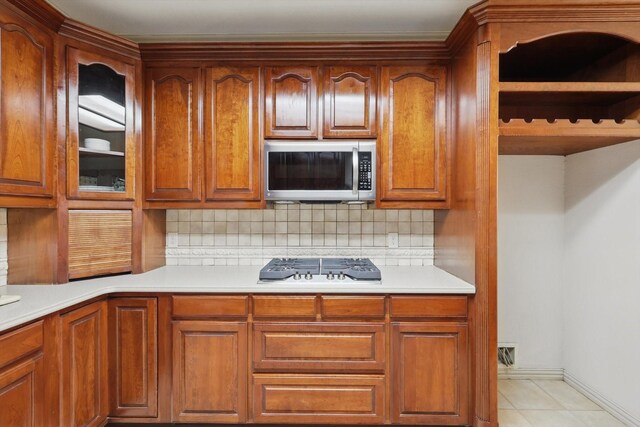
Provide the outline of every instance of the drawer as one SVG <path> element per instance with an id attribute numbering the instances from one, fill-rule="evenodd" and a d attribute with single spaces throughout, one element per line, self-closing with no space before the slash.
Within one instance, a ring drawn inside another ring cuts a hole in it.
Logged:
<path id="1" fill-rule="evenodd" d="M 258 423 L 353 424 L 380 424 L 384 422 L 385 383 L 383 376 L 345 375 L 324 376 L 318 375 L 265 375 L 255 374 L 253 378 L 253 411 L 254 421 Z"/>
<path id="2" fill-rule="evenodd" d="M 255 296 L 253 299 L 253 305 L 254 317 L 258 318 L 265 317 L 309 318 L 316 318 L 316 296 Z"/>
<path id="3" fill-rule="evenodd" d="M 253 337 L 253 362 L 255 371 L 304 372 L 357 372 L 361 371 L 384 372 L 385 364 L 385 329 L 383 324 L 339 323 L 255 323 Z"/>
<path id="4" fill-rule="evenodd" d="M 24 356 L 37 350 L 42 348 L 43 344 L 43 321 L 42 320 L 32 324 L 0 336 L 0 368 L 19 359 Z"/>
<path id="5" fill-rule="evenodd" d="M 322 297 L 321 304 L 321 312 L 323 318 L 384 318 L 385 314 L 385 297 L 381 296 L 364 297 L 333 296 Z"/>
<path id="6" fill-rule="evenodd" d="M 429 296 L 421 297 L 396 297 L 392 296 L 390 299 L 390 314 L 392 318 L 409 318 L 448 317 L 467 317 L 467 297 L 463 296 L 443 297 L 433 297 Z"/>
<path id="7" fill-rule="evenodd" d="M 190 318 L 195 318 L 248 317 L 248 296 L 173 296 L 172 300 L 173 304 L 173 317 Z"/>

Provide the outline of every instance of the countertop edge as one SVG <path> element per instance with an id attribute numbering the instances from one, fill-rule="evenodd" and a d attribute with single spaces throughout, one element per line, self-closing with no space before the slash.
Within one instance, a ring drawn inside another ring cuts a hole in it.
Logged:
<path id="1" fill-rule="evenodd" d="M 432 267 L 432 271 L 449 276 L 447 280 L 457 282 L 454 286 L 441 286 L 435 285 L 420 287 L 411 287 L 399 286 L 389 290 L 389 284 L 379 289 L 372 289 L 371 285 L 360 288 L 354 287 L 344 290 L 320 286 L 307 290 L 301 291 L 299 286 L 266 286 L 253 283 L 244 286 L 224 285 L 170 285 L 160 283 L 156 285 L 139 285 L 127 283 L 117 284 L 99 282 L 103 281 L 110 282 L 113 278 L 91 279 L 84 281 L 80 281 L 65 285 L 41 285 L 48 286 L 83 286 L 82 291 L 76 295 L 68 296 L 61 296 L 59 301 L 49 304 L 43 304 L 43 308 L 20 307 L 25 310 L 25 314 L 10 315 L 10 320 L 4 321 L 0 320 L 0 333 L 95 298 L 121 293 L 158 294 L 182 294 L 186 293 L 217 294 L 334 294 L 377 295 L 471 295 L 475 294 L 475 287 L 436 267 Z M 139 275 L 123 276 L 126 281 L 134 280 L 152 272 Z M 5 307 L 13 307 L 18 308 L 21 301 L 0 307 L 0 315 Z M 26 285 L 26 287 L 9 286 L 8 291 L 18 288 L 29 289 L 36 285 Z M 183 281 L 188 282 L 189 278 Z"/>

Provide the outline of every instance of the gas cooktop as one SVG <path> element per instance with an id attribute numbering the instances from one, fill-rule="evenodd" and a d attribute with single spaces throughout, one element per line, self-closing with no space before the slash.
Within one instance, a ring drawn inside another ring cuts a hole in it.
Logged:
<path id="1" fill-rule="evenodd" d="M 299 282 L 322 283 L 341 283 L 348 282 L 381 283 L 381 272 L 369 259 L 363 258 L 275 258 L 260 270 L 259 283 L 294 283 Z"/>

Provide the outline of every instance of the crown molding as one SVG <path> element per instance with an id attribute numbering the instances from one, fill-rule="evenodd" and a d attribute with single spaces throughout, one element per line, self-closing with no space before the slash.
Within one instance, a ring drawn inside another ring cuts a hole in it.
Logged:
<path id="1" fill-rule="evenodd" d="M 556 0 L 487 0 L 469 9 L 480 26 L 489 23 L 524 22 L 528 23 L 543 22 L 631 22 L 640 21 L 640 0 L 568 0 L 560 2 Z"/>
<path id="2" fill-rule="evenodd" d="M 222 33 L 163 34 L 118 34 L 120 36 L 139 43 L 168 43 L 211 42 L 251 42 L 255 43 L 266 42 L 359 42 L 368 41 L 372 42 L 381 41 L 393 42 L 406 41 L 443 41 L 449 36 L 449 31 L 410 31 L 406 32 L 389 32 L 329 33 L 269 33 L 265 34 L 245 33 L 230 34 Z"/>
<path id="3" fill-rule="evenodd" d="M 126 56 L 139 60 L 140 58 L 140 50 L 138 44 L 130 40 L 112 34 L 72 19 L 66 18 L 59 31 L 59 35 L 82 42 Z"/>
<path id="4" fill-rule="evenodd" d="M 64 14 L 44 0 L 6 0 L 6 2 L 10 4 L 50 29 L 56 32 L 58 31 L 66 18 Z"/>
<path id="5" fill-rule="evenodd" d="M 389 59 L 396 60 L 419 60 L 446 61 L 450 59 L 449 50 L 444 41 L 394 42 L 365 42 L 261 42 L 257 43 L 241 42 L 177 43 L 143 43 L 139 45 L 142 59 L 146 62 L 182 60 L 187 61 L 220 60 L 256 61 L 265 60 L 369 60 L 373 61 Z"/>

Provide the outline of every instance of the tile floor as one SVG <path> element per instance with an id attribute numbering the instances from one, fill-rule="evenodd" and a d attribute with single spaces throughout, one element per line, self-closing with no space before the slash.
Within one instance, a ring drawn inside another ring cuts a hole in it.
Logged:
<path id="1" fill-rule="evenodd" d="M 564 382 L 557 380 L 499 380 L 499 421 L 500 427 L 624 427 L 625 425 L 580 393 Z"/>

